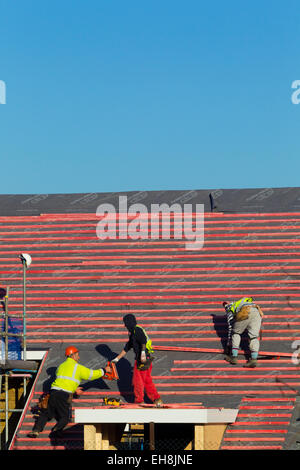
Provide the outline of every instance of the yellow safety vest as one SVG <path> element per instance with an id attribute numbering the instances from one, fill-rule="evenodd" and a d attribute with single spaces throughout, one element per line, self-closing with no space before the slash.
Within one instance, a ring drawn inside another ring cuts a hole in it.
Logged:
<path id="1" fill-rule="evenodd" d="M 236 314 L 241 309 L 243 305 L 247 304 L 251 304 L 253 302 L 253 298 L 251 297 L 244 297 L 238 301 L 234 302 L 233 303 L 230 310 L 231 310 L 233 314 Z"/>
<path id="2" fill-rule="evenodd" d="M 152 342 L 149 338 L 146 332 L 143 327 L 139 326 L 141 325 L 135 325 L 138 326 L 140 328 L 141 328 L 145 335 L 147 340 L 146 344 L 146 348 L 149 353 L 153 353 L 154 351 L 152 347 Z"/>
<path id="3" fill-rule="evenodd" d="M 74 393 L 80 384 L 82 380 L 96 380 L 104 375 L 103 369 L 95 370 L 90 369 L 82 365 L 78 364 L 75 360 L 69 357 L 56 369 L 56 378 L 52 384 L 51 389 L 63 390 L 70 393 Z"/>

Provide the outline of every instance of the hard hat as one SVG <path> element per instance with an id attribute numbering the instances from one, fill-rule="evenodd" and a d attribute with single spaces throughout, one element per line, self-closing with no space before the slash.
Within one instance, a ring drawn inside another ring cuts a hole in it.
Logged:
<path id="1" fill-rule="evenodd" d="M 66 348 L 65 353 L 65 354 L 67 357 L 77 352 L 79 352 L 77 348 L 74 346 L 70 346 Z"/>
<path id="2" fill-rule="evenodd" d="M 19 258 L 21 259 L 22 263 L 24 262 L 27 268 L 28 267 L 31 265 L 32 261 L 32 259 L 30 255 L 25 253 L 21 253 L 23 254 L 20 254 Z"/>

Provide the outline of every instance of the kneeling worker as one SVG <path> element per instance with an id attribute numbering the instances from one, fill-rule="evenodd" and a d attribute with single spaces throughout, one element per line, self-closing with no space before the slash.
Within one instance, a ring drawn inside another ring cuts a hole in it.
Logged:
<path id="1" fill-rule="evenodd" d="M 260 344 L 259 338 L 260 334 L 262 318 L 264 316 L 260 306 L 255 303 L 252 297 L 243 297 L 243 298 L 235 302 L 230 303 L 224 302 L 223 305 L 228 315 L 233 319 L 232 333 L 231 355 L 225 359 L 232 364 L 237 364 L 237 359 L 241 339 L 241 335 L 246 329 L 249 337 L 249 346 L 251 354 L 251 357 L 245 366 L 251 368 L 256 367 Z"/>
<path id="2" fill-rule="evenodd" d="M 82 380 L 95 380 L 101 378 L 107 372 L 111 372 L 111 368 L 107 367 L 104 369 L 93 370 L 79 364 L 79 352 L 77 348 L 73 346 L 68 346 L 65 351 L 67 359 L 56 369 L 56 378 L 51 385 L 50 395 L 48 403 L 47 409 L 42 412 L 37 420 L 29 437 L 36 438 L 43 429 L 48 421 L 54 418 L 58 421 L 52 430 L 56 437 L 60 437 L 63 430 L 69 422 L 72 399 L 74 393 L 78 394 L 82 393 L 82 388 L 79 386 Z"/>

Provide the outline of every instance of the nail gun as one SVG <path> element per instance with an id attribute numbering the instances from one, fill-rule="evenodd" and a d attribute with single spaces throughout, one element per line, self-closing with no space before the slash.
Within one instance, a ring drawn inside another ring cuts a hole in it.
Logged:
<path id="1" fill-rule="evenodd" d="M 115 363 L 108 361 L 107 366 L 108 367 L 110 367 L 111 371 L 112 372 L 106 372 L 103 378 L 109 380 L 119 380 L 119 377 Z"/>

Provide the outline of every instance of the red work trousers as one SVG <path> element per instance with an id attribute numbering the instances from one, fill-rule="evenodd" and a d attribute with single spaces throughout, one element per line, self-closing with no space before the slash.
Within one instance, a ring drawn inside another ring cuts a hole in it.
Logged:
<path id="1" fill-rule="evenodd" d="M 145 370 L 138 370 L 136 361 L 135 361 L 133 373 L 133 385 L 134 389 L 135 403 L 142 403 L 144 400 L 145 391 L 150 400 L 154 401 L 160 397 L 152 380 L 151 374 L 152 370 L 152 363 L 149 369 Z"/>

